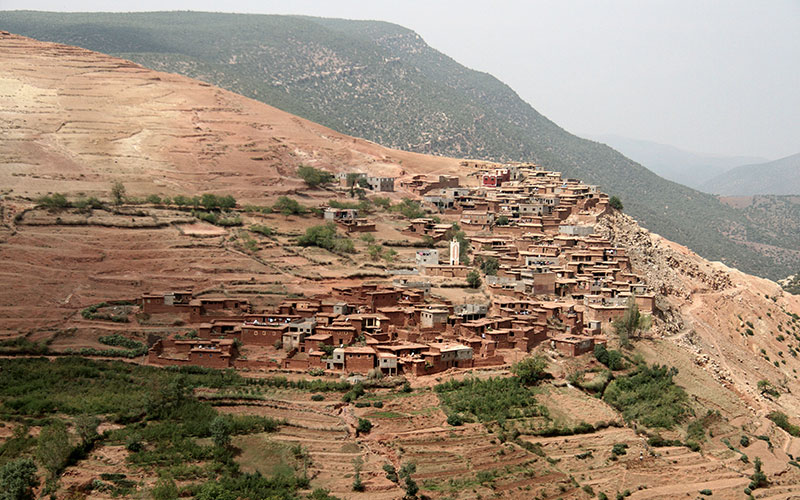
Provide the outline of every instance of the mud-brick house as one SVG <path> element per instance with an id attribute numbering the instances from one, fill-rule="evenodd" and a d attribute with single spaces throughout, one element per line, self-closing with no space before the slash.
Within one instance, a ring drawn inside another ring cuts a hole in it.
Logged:
<path id="1" fill-rule="evenodd" d="M 371 347 L 342 347 L 334 349 L 332 358 L 325 359 L 328 370 L 342 371 L 348 373 L 355 373 L 366 374 L 376 366 L 377 352 Z"/>
<path id="2" fill-rule="evenodd" d="M 418 269 L 421 269 L 431 265 L 439 265 L 439 251 L 436 249 L 425 249 L 423 250 L 419 250 L 416 252 L 415 259 L 416 265 Z"/>
<path id="3" fill-rule="evenodd" d="M 371 190 L 375 191 L 384 192 L 394 192 L 395 177 L 379 177 L 369 176 L 365 178 L 369 185 Z"/>
<path id="4" fill-rule="evenodd" d="M 164 293 L 149 293 L 143 294 L 139 300 L 139 304 L 143 312 L 148 314 L 167 313 L 189 312 L 188 306 L 193 297 L 192 290 L 181 290 Z"/>
<path id="5" fill-rule="evenodd" d="M 245 315 L 250 312 L 250 305 L 248 300 L 243 298 L 201 298 L 199 299 L 192 299 L 189 303 L 190 317 L 190 321 L 197 323 L 202 322 L 211 318 L 237 318 L 243 320 Z"/>
<path id="6" fill-rule="evenodd" d="M 584 297 L 584 322 L 597 321 L 603 324 L 607 324 L 611 323 L 616 319 L 622 316 L 627 308 L 625 301 L 609 299 L 605 297 L 594 295 L 588 295 Z"/>
<path id="7" fill-rule="evenodd" d="M 449 314 L 448 309 L 423 309 L 419 311 L 420 317 L 420 322 L 419 324 L 421 329 L 434 329 L 438 328 L 444 330 L 446 326 Z"/>
<path id="8" fill-rule="evenodd" d="M 433 265 L 425 267 L 422 271 L 425 276 L 435 276 L 457 278 L 465 278 L 471 269 L 469 266 L 459 265 Z"/>
<path id="9" fill-rule="evenodd" d="M 560 335 L 551 339 L 551 347 L 561 353 L 567 356 L 578 356 L 593 351 L 595 343 L 594 337 L 567 335 Z"/>
<path id="10" fill-rule="evenodd" d="M 340 225 L 344 231 L 348 233 L 359 232 L 376 232 L 376 224 L 368 219 L 366 218 L 356 218 L 358 219 L 337 220 L 336 223 Z"/>
<path id="11" fill-rule="evenodd" d="M 318 326 L 315 330 L 315 334 L 326 334 L 331 336 L 331 345 L 337 346 L 353 343 L 359 334 L 359 333 L 353 325 L 349 324 L 339 324 L 335 323 L 328 326 Z"/>
<path id="12" fill-rule="evenodd" d="M 301 321 L 293 322 L 288 324 L 288 330 L 283 333 L 282 340 L 283 348 L 287 351 L 294 349 L 300 350 L 307 336 L 311 336 L 314 332 L 316 321 L 312 318 Z"/>
<path id="13" fill-rule="evenodd" d="M 232 366 L 238 354 L 238 350 L 233 339 L 216 339 L 212 340 L 192 339 L 187 340 L 159 339 L 150 348 L 148 352 L 148 361 L 153 364 L 162 365 L 194 365 L 215 368 L 227 368 Z"/>
<path id="14" fill-rule="evenodd" d="M 399 328 L 404 327 L 413 313 L 413 309 L 402 307 L 382 307 L 377 309 L 377 312 L 387 318 L 386 320 L 381 322 L 381 327 L 383 327 L 384 323 Z"/>
<path id="15" fill-rule="evenodd" d="M 358 217 L 358 210 L 356 209 L 338 208 L 328 207 L 324 209 L 323 216 L 324 220 L 333 222 L 346 221 L 355 221 Z"/>
<path id="16" fill-rule="evenodd" d="M 191 364 L 212 368 L 231 368 L 238 354 L 233 339 L 220 339 L 216 345 L 212 346 L 199 346 L 192 349 L 190 353 L 189 360 Z"/>
<path id="17" fill-rule="evenodd" d="M 214 319 L 210 322 L 201 324 L 197 329 L 198 337 L 205 339 L 210 339 L 213 337 L 240 338 L 241 332 L 242 322 L 238 320 Z"/>
<path id="18" fill-rule="evenodd" d="M 396 306 L 399 302 L 403 294 L 401 289 L 382 289 L 366 293 L 367 305 L 372 313 L 376 312 L 378 308 Z"/>
<path id="19" fill-rule="evenodd" d="M 398 362 L 398 358 L 395 354 L 384 352 L 379 352 L 377 355 L 378 363 L 378 367 L 383 374 L 391 376 L 393 375 L 397 375 L 399 366 Z"/>
<path id="20" fill-rule="evenodd" d="M 437 373 L 454 367 L 463 368 L 471 368 L 473 365 L 473 351 L 471 347 L 459 344 L 430 343 L 427 350 L 423 351 L 419 357 L 403 358 L 401 361 L 404 373 L 416 376 L 427 375 Z"/>

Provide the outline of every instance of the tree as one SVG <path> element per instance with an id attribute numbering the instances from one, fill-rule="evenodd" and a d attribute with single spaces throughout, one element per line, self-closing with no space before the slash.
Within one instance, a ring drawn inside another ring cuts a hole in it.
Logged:
<path id="1" fill-rule="evenodd" d="M 541 355 L 535 355 L 537 356 L 528 357 L 517 363 L 512 366 L 511 370 L 524 384 L 528 385 L 533 384 L 544 378 L 546 374 L 547 362 L 545 358 Z"/>
<path id="2" fill-rule="evenodd" d="M 499 262 L 497 258 L 491 256 L 482 260 L 480 266 L 484 274 L 489 275 L 496 275 L 499 268 Z"/>
<path id="3" fill-rule="evenodd" d="M 211 422 L 210 429 L 215 446 L 219 448 L 226 448 L 230 445 L 232 428 L 231 423 L 228 418 L 222 416 L 218 416 Z"/>
<path id="4" fill-rule="evenodd" d="M 75 418 L 74 423 L 76 432 L 80 438 L 82 445 L 86 445 L 98 436 L 97 429 L 100 422 L 98 418 L 92 415 L 84 414 L 86 415 L 81 415 Z"/>
<path id="5" fill-rule="evenodd" d="M 754 473 L 751 477 L 751 482 L 749 488 L 752 490 L 766 486 L 768 483 L 767 477 L 762 470 L 762 462 L 760 457 L 756 457 L 754 461 Z"/>
<path id="6" fill-rule="evenodd" d="M 476 289 L 480 287 L 482 282 L 479 273 L 475 270 L 471 270 L 466 277 L 467 282 L 470 288 Z"/>
<path id="7" fill-rule="evenodd" d="M 347 173 L 346 178 L 346 186 L 349 188 L 353 188 L 351 187 L 355 186 L 359 178 L 362 177 L 362 174 L 356 173 Z"/>
<path id="8" fill-rule="evenodd" d="M 412 479 L 411 475 L 416 472 L 416 465 L 410 462 L 402 465 L 399 474 L 400 478 L 404 479 L 405 483 L 406 493 L 405 498 L 410 499 L 416 498 L 419 488 L 415 481 Z"/>
<path id="9" fill-rule="evenodd" d="M 618 336 L 622 347 L 630 347 L 630 339 L 638 337 L 642 331 L 648 330 L 650 326 L 650 317 L 640 314 L 639 310 L 634 297 L 629 299 L 627 308 L 623 316 L 614 322 L 613 325 Z"/>
<path id="10" fill-rule="evenodd" d="M 331 173 L 309 166 L 301 165 L 297 170 L 298 176 L 303 179 L 308 186 L 313 188 L 322 185 L 327 184 L 333 181 L 334 177 Z"/>
<path id="11" fill-rule="evenodd" d="M 123 184 L 119 181 L 113 181 L 111 189 L 111 194 L 112 200 L 115 205 L 120 205 L 124 202 L 126 190 Z"/>
<path id="12" fill-rule="evenodd" d="M 364 491 L 364 487 L 363 483 L 361 479 L 360 473 L 363 466 L 363 459 L 359 456 L 353 460 L 354 470 L 354 477 L 352 487 L 353 491 L 357 491 L 359 492 Z"/>
<path id="13" fill-rule="evenodd" d="M 39 483 L 37 476 L 37 469 L 35 463 L 29 458 L 24 458 L 5 464 L 0 470 L 0 500 L 33 500 L 34 496 L 33 490 Z"/>
<path id="14" fill-rule="evenodd" d="M 68 433 L 64 422 L 60 420 L 55 420 L 54 422 L 43 428 L 38 438 L 38 443 L 36 453 L 36 457 L 40 464 L 47 472 L 46 491 L 53 492 L 57 483 L 58 477 L 67 460 L 71 451 Z"/>
<path id="15" fill-rule="evenodd" d="M 495 223 L 499 226 L 503 226 L 508 225 L 509 221 L 508 217 L 504 215 L 503 215 L 499 217 L 498 217 Z"/>
<path id="16" fill-rule="evenodd" d="M 284 215 L 298 215 L 306 213 L 306 208 L 297 201 L 286 196 L 281 196 L 271 208 L 274 211 L 279 212 Z"/>
<path id="17" fill-rule="evenodd" d="M 623 205 L 619 197 L 615 196 L 611 196 L 609 199 L 609 206 L 619 211 L 623 211 Z"/>

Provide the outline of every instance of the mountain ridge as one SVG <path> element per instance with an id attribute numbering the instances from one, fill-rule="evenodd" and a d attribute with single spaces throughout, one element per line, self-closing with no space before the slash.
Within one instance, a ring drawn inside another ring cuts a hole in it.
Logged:
<path id="1" fill-rule="evenodd" d="M 749 164 L 740 166 L 718 175 L 704 183 L 703 187 L 706 191 L 724 196 L 774 195 L 785 196 L 800 195 L 800 153 L 789 156 L 772 161 L 755 164 Z"/>
<path id="2" fill-rule="evenodd" d="M 764 158 L 745 156 L 728 156 L 691 152 L 671 145 L 639 139 L 635 139 L 614 134 L 580 134 L 585 137 L 606 144 L 664 178 L 704 192 L 703 183 L 716 176 L 742 165 L 765 162 L 769 160 Z"/>

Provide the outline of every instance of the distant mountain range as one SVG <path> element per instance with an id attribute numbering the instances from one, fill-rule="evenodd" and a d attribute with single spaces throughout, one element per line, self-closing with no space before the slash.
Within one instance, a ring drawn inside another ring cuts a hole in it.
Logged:
<path id="1" fill-rule="evenodd" d="M 750 273 L 778 279 L 800 269 L 800 256 L 773 249 L 800 248 L 800 235 L 762 240 L 742 211 L 722 203 L 717 198 L 662 178 L 607 146 L 569 134 L 521 99 L 512 89 L 489 74 L 471 70 L 428 46 L 418 34 L 400 26 L 378 21 L 355 21 L 306 17 L 175 12 L 114 14 L 108 13 L 67 14 L 19 11 L 0 13 L 0 29 L 40 39 L 75 45 L 125 58 L 154 69 L 187 75 L 262 101 L 347 134 L 362 137 L 390 147 L 431 154 L 503 161 L 510 160 L 535 161 L 546 167 L 600 186 L 602 190 L 622 198 L 626 211 L 651 230 L 691 248 L 710 260 L 719 260 Z"/>
<path id="2" fill-rule="evenodd" d="M 673 146 L 658 143 L 650 141 L 629 138 L 611 134 L 581 134 L 586 137 L 606 144 L 661 176 L 669 180 L 703 191 L 714 193 L 703 188 L 704 183 L 738 166 L 766 162 L 767 158 L 739 156 L 726 156 L 703 154 L 686 151 Z"/>
<path id="3" fill-rule="evenodd" d="M 800 153 L 770 162 L 744 165 L 722 173 L 703 183 L 700 187 L 703 191 L 726 196 L 775 195 L 800 195 Z"/>

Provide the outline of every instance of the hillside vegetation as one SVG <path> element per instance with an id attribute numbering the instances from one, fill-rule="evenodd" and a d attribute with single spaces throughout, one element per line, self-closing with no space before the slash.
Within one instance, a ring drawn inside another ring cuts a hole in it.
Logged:
<path id="1" fill-rule="evenodd" d="M 513 90 L 489 74 L 471 70 L 428 46 L 416 33 L 400 26 L 382 22 L 277 16 L 194 13 L 184 12 L 120 14 L 56 14 L 33 12 L 4 12 L 0 14 L 0 28 L 39 39 L 66 43 L 120 56 L 154 69 L 178 73 L 204 80 L 344 132 L 396 148 L 425 153 L 495 160 L 533 160 L 547 167 L 601 186 L 602 190 L 620 196 L 627 211 L 649 229 L 692 248 L 708 259 L 719 260 L 748 272 L 773 278 L 783 277 L 800 267 L 800 256 L 781 251 L 781 242 L 753 232 L 759 226 L 712 196 L 665 180 L 607 146 L 571 135 L 524 102 Z"/>

